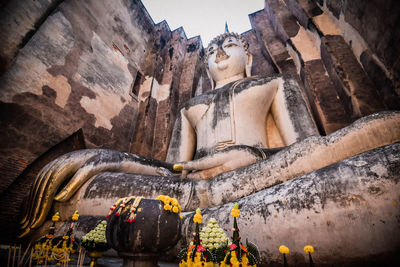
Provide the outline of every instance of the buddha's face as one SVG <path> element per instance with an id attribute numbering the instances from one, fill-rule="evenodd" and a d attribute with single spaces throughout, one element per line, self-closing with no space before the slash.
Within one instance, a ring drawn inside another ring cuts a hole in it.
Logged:
<path id="1" fill-rule="evenodd" d="M 245 71 L 246 64 L 248 63 L 248 56 L 242 44 L 238 39 L 233 36 L 229 36 L 224 39 L 214 42 L 207 48 L 208 62 L 207 60 L 209 71 L 213 80 L 217 82 L 223 80 L 242 74 L 244 75 Z"/>

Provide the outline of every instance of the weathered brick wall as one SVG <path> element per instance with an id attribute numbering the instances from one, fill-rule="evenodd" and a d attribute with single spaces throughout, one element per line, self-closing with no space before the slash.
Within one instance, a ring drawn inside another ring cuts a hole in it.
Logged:
<path id="1" fill-rule="evenodd" d="M 132 132 L 138 109 L 138 102 L 130 93 L 138 71 L 146 75 L 146 56 L 153 41 L 154 24 L 140 2 L 136 1 L 73 1 L 48 1 L 49 6 L 29 1 L 10 1 L 4 4 L 0 22 L 1 28 L 8 28 L 2 35 L 12 32 L 3 39 L 5 43 L 13 44 L 9 51 L 1 49 L 7 62 L 5 71 L 0 78 L 0 187 L 2 191 L 9 187 L 27 166 L 43 153 L 82 128 L 87 147 L 103 147 L 125 151 L 129 151 Z M 50 14 L 42 11 L 50 8 L 54 11 Z"/>
<path id="2" fill-rule="evenodd" d="M 394 110 L 400 109 L 400 57 L 399 59 L 400 50 L 398 33 L 398 29 L 400 25 L 400 4 L 394 0 L 373 0 L 369 1 L 355 0 L 351 1 L 333 0 L 327 0 L 325 1 L 318 1 L 320 6 L 340 28 L 340 34 L 352 51 L 375 88 L 377 89 L 379 96 L 386 108 Z"/>

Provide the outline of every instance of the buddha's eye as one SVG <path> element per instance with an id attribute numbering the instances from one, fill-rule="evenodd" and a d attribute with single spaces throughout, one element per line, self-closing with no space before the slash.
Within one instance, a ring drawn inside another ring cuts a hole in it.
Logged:
<path id="1" fill-rule="evenodd" d="M 238 45 L 234 44 L 235 43 L 229 43 L 225 45 L 224 44 L 224 48 L 234 47 Z"/>
<path id="2" fill-rule="evenodd" d="M 214 54 L 216 49 L 215 48 L 214 46 L 210 47 L 208 50 L 208 54 L 210 55 Z"/>

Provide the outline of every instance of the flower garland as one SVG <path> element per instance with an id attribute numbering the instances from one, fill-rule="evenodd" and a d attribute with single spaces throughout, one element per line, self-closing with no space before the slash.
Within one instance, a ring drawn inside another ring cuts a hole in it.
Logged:
<path id="1" fill-rule="evenodd" d="M 115 211 L 115 216 L 120 216 L 127 211 L 129 210 L 129 215 L 128 220 L 127 218 L 126 222 L 131 223 L 135 222 L 137 213 L 141 211 L 138 207 L 141 201 L 144 197 L 140 196 L 129 196 L 131 197 L 126 197 L 118 199 L 115 203 L 111 206 L 110 211 L 106 217 L 109 218 Z M 130 211 L 129 209 L 129 205 L 128 203 L 134 199 L 133 203 L 131 204 Z"/>
<path id="2" fill-rule="evenodd" d="M 235 203 L 231 211 L 231 215 L 234 219 L 234 223 L 232 239 L 232 243 L 229 247 L 230 251 L 226 256 L 224 260 L 220 264 L 221 267 L 230 266 L 237 267 L 242 266 L 240 267 L 245 267 L 250 266 L 255 267 L 260 258 L 258 250 L 256 246 L 250 242 L 246 241 L 246 248 L 240 241 L 239 229 L 237 223 L 237 219 L 240 215 L 239 204 Z"/>
<path id="3" fill-rule="evenodd" d="M 126 221 L 130 223 L 135 222 L 136 218 L 136 212 L 140 203 L 143 198 L 144 197 L 136 197 L 132 205 L 131 204 L 131 208 L 130 212 L 131 212 L 129 217 Z"/>
<path id="4" fill-rule="evenodd" d="M 200 236 L 199 231 L 199 226 L 202 222 L 202 215 L 200 209 L 198 208 L 195 213 L 193 220 L 195 224 L 196 229 L 194 234 L 193 244 L 188 249 L 184 249 L 180 252 L 178 256 L 181 260 L 178 267 L 196 267 L 198 266 L 213 267 L 214 263 L 213 262 L 213 257 L 212 253 L 201 244 Z"/>
<path id="5" fill-rule="evenodd" d="M 181 207 L 178 202 L 176 198 L 172 198 L 166 195 L 161 195 L 157 196 L 156 200 L 159 200 L 163 202 L 164 204 L 164 210 L 168 211 L 172 211 L 174 213 L 178 213 L 180 217 L 181 220 L 182 218 L 181 214 L 180 216 L 181 211 Z"/>
<path id="6" fill-rule="evenodd" d="M 109 214 L 105 217 L 109 218 L 113 214 L 116 216 L 120 216 L 129 210 L 129 214 L 128 218 L 125 222 L 131 223 L 135 222 L 137 213 L 141 211 L 139 207 L 141 200 L 145 197 L 141 196 L 129 196 L 131 197 L 126 197 L 118 199 L 110 208 Z M 160 195 L 155 199 L 161 201 L 164 205 L 164 210 L 174 212 L 172 213 L 177 213 L 182 220 L 182 216 L 180 216 L 181 211 L 181 207 L 176 199 L 165 195 Z M 129 203 L 133 201 L 131 205 Z"/>
<path id="7" fill-rule="evenodd" d="M 229 243 L 229 240 L 223 229 L 219 227 L 215 218 L 211 218 L 208 223 L 206 227 L 203 228 L 200 232 L 200 238 L 202 241 L 203 246 L 207 248 L 212 251 L 215 257 L 215 253 L 213 251 L 214 251 L 222 247 L 222 251 L 225 252 Z M 221 261 L 225 257 L 225 253 L 222 258 Z"/>
<path id="8" fill-rule="evenodd" d="M 79 219 L 79 214 L 77 209 L 71 217 L 72 222 L 66 234 L 62 236 L 54 237 L 55 231 L 55 223 L 60 220 L 60 213 L 56 212 L 52 217 L 52 225 L 50 226 L 49 233 L 44 236 L 37 241 L 34 246 L 32 257 L 33 260 L 37 262 L 37 264 L 49 263 L 53 262 L 58 265 L 67 263 L 71 260 L 70 255 L 76 252 L 77 245 L 74 238 L 72 234 L 75 222 Z"/>
<path id="9" fill-rule="evenodd" d="M 109 249 L 106 238 L 106 233 L 105 233 L 107 225 L 107 221 L 103 220 L 93 229 L 84 235 L 82 238 L 81 246 L 82 246 L 88 251 L 96 251 L 101 252 L 105 251 Z"/>

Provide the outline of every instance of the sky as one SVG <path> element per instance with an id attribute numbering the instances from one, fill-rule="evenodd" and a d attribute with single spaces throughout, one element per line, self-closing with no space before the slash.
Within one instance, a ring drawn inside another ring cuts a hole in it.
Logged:
<path id="1" fill-rule="evenodd" d="M 251 29 L 250 23 L 248 15 L 264 8 L 264 0 L 142 0 L 142 2 L 156 24 L 165 19 L 172 31 L 182 26 L 184 28 L 187 38 L 191 38 L 200 34 L 203 46 L 207 46 L 211 39 L 225 31 L 225 22 L 227 22 L 230 32 L 242 33 Z"/>

